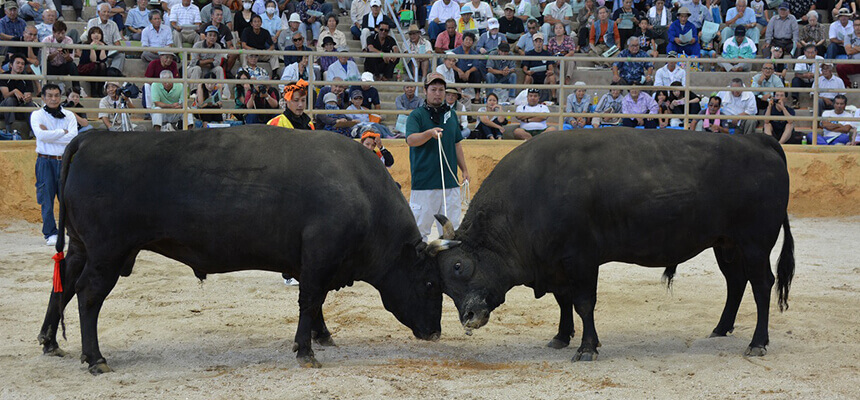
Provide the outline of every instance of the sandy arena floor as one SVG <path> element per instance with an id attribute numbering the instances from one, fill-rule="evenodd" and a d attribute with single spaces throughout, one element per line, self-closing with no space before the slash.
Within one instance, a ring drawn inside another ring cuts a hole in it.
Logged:
<path id="1" fill-rule="evenodd" d="M 68 341 L 59 342 L 71 355 L 65 358 L 43 356 L 36 340 L 50 291 L 52 249 L 42 243 L 37 224 L 15 222 L 0 223 L 0 399 L 143 398 L 173 399 L 300 398 L 306 399 L 401 398 L 518 398 L 553 399 L 557 398 L 860 399 L 860 267 L 856 241 L 860 238 L 860 217 L 836 219 L 792 219 L 798 265 L 787 312 L 781 314 L 772 300 L 769 353 L 760 359 L 742 357 L 755 325 L 754 301 L 748 288 L 733 336 L 707 339 L 718 319 L 725 300 L 725 283 L 709 250 L 680 266 L 671 292 L 660 283 L 661 270 L 613 263 L 602 267 L 596 321 L 602 344 L 598 362 L 570 363 L 580 332 L 569 349 L 554 350 L 543 346 L 555 333 L 559 312 L 551 295 L 537 300 L 526 287 L 511 290 L 504 305 L 494 312 L 488 325 L 467 337 L 458 323 L 453 302 L 445 298 L 442 339 L 434 343 L 418 341 L 383 308 L 377 292 L 364 282 L 329 295 L 324 311 L 338 348 L 315 349 L 323 369 L 299 369 L 290 348 L 297 321 L 297 288 L 285 287 L 278 274 L 249 271 L 211 277 L 200 285 L 188 267 L 151 253 L 140 254 L 133 276 L 121 279 L 102 309 L 99 328 L 102 351 L 115 372 L 93 378 L 78 360 L 81 346 L 76 300 L 66 309 Z"/>

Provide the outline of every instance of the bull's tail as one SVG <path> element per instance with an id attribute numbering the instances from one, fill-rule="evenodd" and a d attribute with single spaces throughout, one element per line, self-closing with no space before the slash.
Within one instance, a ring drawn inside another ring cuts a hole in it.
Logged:
<path id="1" fill-rule="evenodd" d="M 69 143 L 66 148 L 62 159 L 61 170 L 57 194 L 59 206 L 58 227 L 57 243 L 55 248 L 57 253 L 54 257 L 56 265 L 55 267 L 54 292 L 62 292 L 63 282 L 65 282 L 66 260 L 63 256 L 63 252 L 65 247 L 65 227 L 66 217 L 64 197 L 64 187 L 72 159 L 79 148 L 81 140 L 77 138 Z M 66 339 L 64 316 L 65 301 L 62 301 L 63 294 L 59 294 L 60 299 L 57 303 L 60 319 L 60 324 L 62 328 L 62 337 Z"/>
<path id="2" fill-rule="evenodd" d="M 788 302 L 789 292 L 795 269 L 794 248 L 794 243 L 790 228 L 788 216 L 787 213 L 783 222 L 784 236 L 783 246 L 777 264 L 777 278 L 778 300 L 780 311 L 788 310 Z"/>

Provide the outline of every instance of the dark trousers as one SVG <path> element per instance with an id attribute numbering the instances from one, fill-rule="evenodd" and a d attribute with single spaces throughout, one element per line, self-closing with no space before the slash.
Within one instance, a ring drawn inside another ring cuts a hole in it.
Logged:
<path id="1" fill-rule="evenodd" d="M 791 83 L 791 87 L 795 88 L 796 87 L 812 88 L 812 82 L 807 82 L 799 78 L 796 77 L 792 79 Z M 794 100 L 798 100 L 800 92 L 792 92 L 791 95 Z"/>
<path id="2" fill-rule="evenodd" d="M 28 119 L 30 112 L 5 112 L 1 115 L 3 115 L 8 130 L 10 129 L 12 124 L 18 120 L 22 121 L 26 121 Z M 35 107 L 35 104 L 31 101 L 27 103 L 21 103 L 18 98 L 12 95 L 0 102 L 0 106 L 7 107 L 16 107 L 20 106 L 25 107 Z"/>
<path id="3" fill-rule="evenodd" d="M 644 125 L 639 125 L 637 120 L 632 118 L 622 118 L 622 125 L 626 127 L 633 127 L 642 126 L 646 129 L 657 129 L 657 119 L 644 119 Z"/>
<path id="4" fill-rule="evenodd" d="M 473 136 L 472 138 L 477 139 L 485 139 L 502 138 L 502 131 L 496 128 L 490 127 L 479 122 L 477 126 L 479 133 Z"/>
<path id="5" fill-rule="evenodd" d="M 396 65 L 396 62 L 385 63 L 381 58 L 365 58 L 365 70 L 371 72 L 375 75 L 381 75 L 389 79 L 393 77 L 394 69 Z"/>
<path id="6" fill-rule="evenodd" d="M 75 63 L 70 61 L 58 66 L 54 66 L 49 63 L 47 67 L 47 73 L 51 75 L 79 76 L 77 67 Z M 72 84 L 73 87 L 80 87 L 80 81 L 73 81 Z"/>
<path id="7" fill-rule="evenodd" d="M 42 221 L 42 233 L 46 239 L 52 235 L 57 235 L 58 231 L 53 212 L 54 200 L 57 196 L 59 182 L 61 162 L 60 160 L 38 157 L 35 166 L 37 200 L 41 207 Z"/>
<path id="8" fill-rule="evenodd" d="M 61 17 L 62 15 L 62 5 L 71 5 L 75 11 L 76 17 L 82 17 L 83 1 L 81 0 L 53 0 L 55 7 Z"/>

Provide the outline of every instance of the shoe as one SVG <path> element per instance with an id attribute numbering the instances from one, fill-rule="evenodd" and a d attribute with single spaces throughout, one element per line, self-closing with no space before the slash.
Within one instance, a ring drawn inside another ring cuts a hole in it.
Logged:
<path id="1" fill-rule="evenodd" d="M 59 21 L 64 21 L 64 17 L 63 15 L 59 15 L 57 19 Z"/>
<path id="2" fill-rule="evenodd" d="M 299 284 L 299 283 L 296 279 L 292 278 L 288 279 L 284 279 L 284 284 L 288 286 L 298 286 Z"/>
<path id="3" fill-rule="evenodd" d="M 79 22 L 87 22 L 81 17 L 77 17 L 76 21 Z"/>
<path id="4" fill-rule="evenodd" d="M 48 246 L 52 246 L 56 245 L 58 239 L 58 235 L 50 235 L 46 240 L 46 245 Z"/>

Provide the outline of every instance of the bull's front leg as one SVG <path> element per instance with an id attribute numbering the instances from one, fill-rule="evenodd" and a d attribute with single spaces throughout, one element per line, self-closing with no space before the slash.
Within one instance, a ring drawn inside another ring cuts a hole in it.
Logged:
<path id="1" fill-rule="evenodd" d="M 553 293 L 554 296 L 560 308 L 560 320 L 557 334 L 547 345 L 547 347 L 558 349 L 561 349 L 569 346 L 570 340 L 573 336 L 575 331 L 574 327 L 573 312 L 573 304 L 572 295 L 567 292 L 563 293 Z"/>
<path id="2" fill-rule="evenodd" d="M 594 320 L 594 310 L 596 303 L 598 269 L 598 265 L 586 265 L 582 266 L 577 266 L 577 272 L 574 278 L 573 291 L 572 295 L 574 308 L 581 319 L 583 324 L 583 330 L 581 344 L 577 352 L 571 361 L 589 361 L 596 360 L 598 355 L 597 348 L 600 344 L 595 327 Z"/>
<path id="3" fill-rule="evenodd" d="M 315 318 L 322 313 L 322 304 L 325 297 L 321 288 L 309 279 L 301 279 L 299 287 L 299 302 L 300 312 L 298 325 L 294 343 L 293 349 L 297 354 L 297 361 L 301 367 L 310 368 L 319 368 L 323 365 L 316 360 L 311 345 L 313 327 Z"/>
<path id="4" fill-rule="evenodd" d="M 333 341 L 332 336 L 325 323 L 322 308 L 320 306 L 318 314 L 314 317 L 312 325 L 312 331 L 311 335 L 314 342 L 322 346 L 336 346 L 335 342 Z M 323 293 L 323 300 L 320 304 L 324 304 L 327 293 Z"/>

